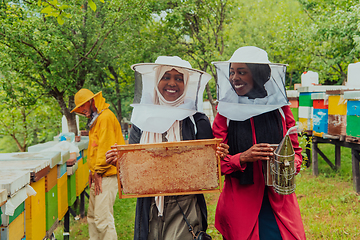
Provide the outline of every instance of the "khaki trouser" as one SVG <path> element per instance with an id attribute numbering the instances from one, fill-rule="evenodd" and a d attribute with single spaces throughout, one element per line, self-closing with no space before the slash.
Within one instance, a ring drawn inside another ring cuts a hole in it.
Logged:
<path id="1" fill-rule="evenodd" d="M 149 218 L 149 229 L 148 240 L 193 240 L 192 234 L 188 230 L 188 226 L 185 221 L 178 205 L 175 198 L 177 198 L 182 210 L 183 210 L 186 217 L 192 226 L 195 233 L 202 228 L 202 217 L 200 208 L 197 203 L 197 199 L 196 195 L 182 195 L 178 196 L 166 196 L 165 200 L 163 216 L 158 218 L 158 211 L 153 197 L 152 202 L 150 209 Z"/>
<path id="2" fill-rule="evenodd" d="M 116 174 L 112 176 L 102 178 L 102 193 L 96 196 L 94 190 L 95 184 L 93 183 L 90 189 L 90 194 L 88 210 L 87 219 L 89 228 L 89 232 L 90 240 L 117 240 L 117 235 L 114 222 L 113 211 L 113 207 L 118 189 L 117 179 Z"/>

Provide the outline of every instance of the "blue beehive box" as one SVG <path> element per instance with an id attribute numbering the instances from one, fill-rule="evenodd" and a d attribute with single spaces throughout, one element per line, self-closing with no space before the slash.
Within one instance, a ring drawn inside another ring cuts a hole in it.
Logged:
<path id="1" fill-rule="evenodd" d="M 328 130 L 328 109 L 313 109 L 313 131 L 320 133 L 322 133 L 327 134 Z"/>

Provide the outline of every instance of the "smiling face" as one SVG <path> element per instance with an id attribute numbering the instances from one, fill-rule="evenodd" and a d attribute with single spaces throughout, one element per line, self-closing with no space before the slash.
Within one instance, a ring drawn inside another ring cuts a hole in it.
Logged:
<path id="1" fill-rule="evenodd" d="M 251 72 L 247 65 L 244 63 L 231 63 L 230 67 L 229 76 L 229 80 L 232 86 L 236 92 L 238 96 L 242 96 L 248 93 L 254 86 L 253 77 Z"/>
<path id="2" fill-rule="evenodd" d="M 165 72 L 165 73 L 161 79 L 158 84 L 158 90 L 167 101 L 174 101 L 180 97 L 183 94 L 184 90 L 184 78 L 183 74 L 174 69 L 170 71 Z"/>

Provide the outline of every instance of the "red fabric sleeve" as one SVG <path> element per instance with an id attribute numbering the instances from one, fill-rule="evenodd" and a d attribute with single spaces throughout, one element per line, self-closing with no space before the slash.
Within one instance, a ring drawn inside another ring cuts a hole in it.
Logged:
<path id="1" fill-rule="evenodd" d="M 299 173 L 300 171 L 301 166 L 302 162 L 302 154 L 301 156 L 302 149 L 299 145 L 298 137 L 297 134 L 290 134 L 290 138 L 292 142 L 293 147 L 295 152 L 295 159 L 296 169 L 296 173 Z M 288 106 L 283 106 L 282 109 L 284 113 L 285 117 L 285 123 L 286 131 L 283 132 L 286 134 L 287 130 L 292 127 L 295 126 L 296 122 L 295 121 L 292 113 L 289 106 L 287 105 Z"/>
<path id="2" fill-rule="evenodd" d="M 239 171 L 244 171 L 246 167 L 246 163 L 242 165 L 240 165 L 240 157 L 241 153 L 237 153 L 239 154 L 232 155 L 228 154 L 221 162 L 221 171 L 223 175 L 226 174 L 231 174 L 232 172 Z M 212 131 L 213 129 L 213 134 L 215 138 L 221 138 L 223 143 L 227 144 L 228 141 L 227 136 L 228 131 L 227 122 L 227 118 L 223 116 L 218 113 L 215 118 L 213 124 Z"/>

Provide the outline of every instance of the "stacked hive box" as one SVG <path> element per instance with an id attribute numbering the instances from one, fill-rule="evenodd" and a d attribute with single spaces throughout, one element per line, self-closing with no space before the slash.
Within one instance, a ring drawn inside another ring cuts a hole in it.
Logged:
<path id="1" fill-rule="evenodd" d="M 296 90 L 287 90 L 287 97 L 290 103 L 290 108 L 293 114 L 295 121 L 298 121 L 298 117 L 299 101 L 299 92 Z"/>
<path id="2" fill-rule="evenodd" d="M 321 137 L 328 132 L 328 101 L 325 92 L 321 92 L 323 93 L 312 93 L 311 97 L 313 101 L 313 135 Z"/>
<path id="3" fill-rule="evenodd" d="M 312 130 L 313 130 L 313 113 L 314 115 L 313 106 L 313 102 L 312 97 L 311 99 L 312 94 L 328 92 L 326 91 L 331 90 L 341 90 L 347 88 L 344 86 L 322 85 L 318 85 L 316 86 L 312 86 L 300 87 L 297 89 L 299 92 L 299 130 L 303 131 Z"/>
<path id="4" fill-rule="evenodd" d="M 345 136 L 346 134 L 346 118 L 347 104 L 344 98 L 344 90 L 329 90 L 325 93 L 329 95 L 328 100 L 328 133 L 329 135 L 340 136 Z"/>
<path id="5" fill-rule="evenodd" d="M 302 131 L 307 131 L 312 130 L 312 119 L 313 109 L 311 97 L 311 92 L 308 91 L 308 87 L 301 87 L 298 89 L 299 93 L 299 107 L 298 111 L 299 123 L 299 130 Z"/>
<path id="6" fill-rule="evenodd" d="M 29 198 L 25 204 L 26 216 L 26 233 L 27 239 L 38 239 L 31 236 L 43 231 L 42 227 L 46 228 L 45 229 L 45 236 L 47 231 L 51 233 L 55 227 L 58 221 L 57 186 L 57 165 L 61 160 L 61 153 L 49 151 L 50 152 L 26 153 L 10 153 L 1 155 L 0 160 L 23 161 L 36 161 L 40 160 L 49 161 L 49 169 L 45 175 L 40 172 L 35 175 L 33 186 L 36 192 L 40 192 L 44 191 L 45 198 L 43 203 L 42 201 L 43 199 L 36 200 L 38 194 Z M 41 205 L 43 210 L 45 210 L 45 224 L 42 224 L 42 219 L 38 221 L 32 216 L 37 216 L 39 211 L 39 205 Z M 40 229 L 38 231 L 33 229 Z M 44 175 L 44 177 L 38 178 Z M 23 164 L 19 164 L 20 166 Z M 33 215 L 30 213 L 34 213 Z"/>
<path id="7" fill-rule="evenodd" d="M 61 161 L 57 165 L 57 174 L 56 179 L 57 183 L 57 193 L 53 193 L 55 189 L 52 189 L 52 193 L 48 194 L 48 195 L 57 195 L 57 216 L 60 221 L 65 215 L 68 209 L 68 203 L 67 180 L 67 168 L 66 161 L 70 158 L 70 154 L 69 150 L 65 150 L 57 146 L 58 142 L 52 141 L 47 143 L 39 144 L 35 145 L 28 148 L 28 152 L 38 152 L 43 151 L 56 150 L 61 151 Z M 49 230 L 49 226 L 47 226 L 47 230 Z M 49 213 L 54 211 L 52 209 Z M 51 214 L 54 215 L 54 213 Z"/>
<path id="8" fill-rule="evenodd" d="M 0 173 L 1 177 L 0 182 L 0 216 L 1 214 L 0 223 L 1 227 L 0 234 L 0 239 L 23 239 L 25 235 L 25 231 L 24 202 L 28 196 L 26 187 L 30 182 L 30 172 L 26 171 L 14 170 L 9 170 L 5 168 L 3 162 L 0 162 Z"/>
<path id="9" fill-rule="evenodd" d="M 347 100 L 347 104 L 346 125 L 346 133 L 347 137 L 350 137 L 349 140 L 359 140 L 360 138 L 360 126 L 359 128 L 360 120 L 360 91 L 349 91 L 344 93 L 344 99 Z"/>

